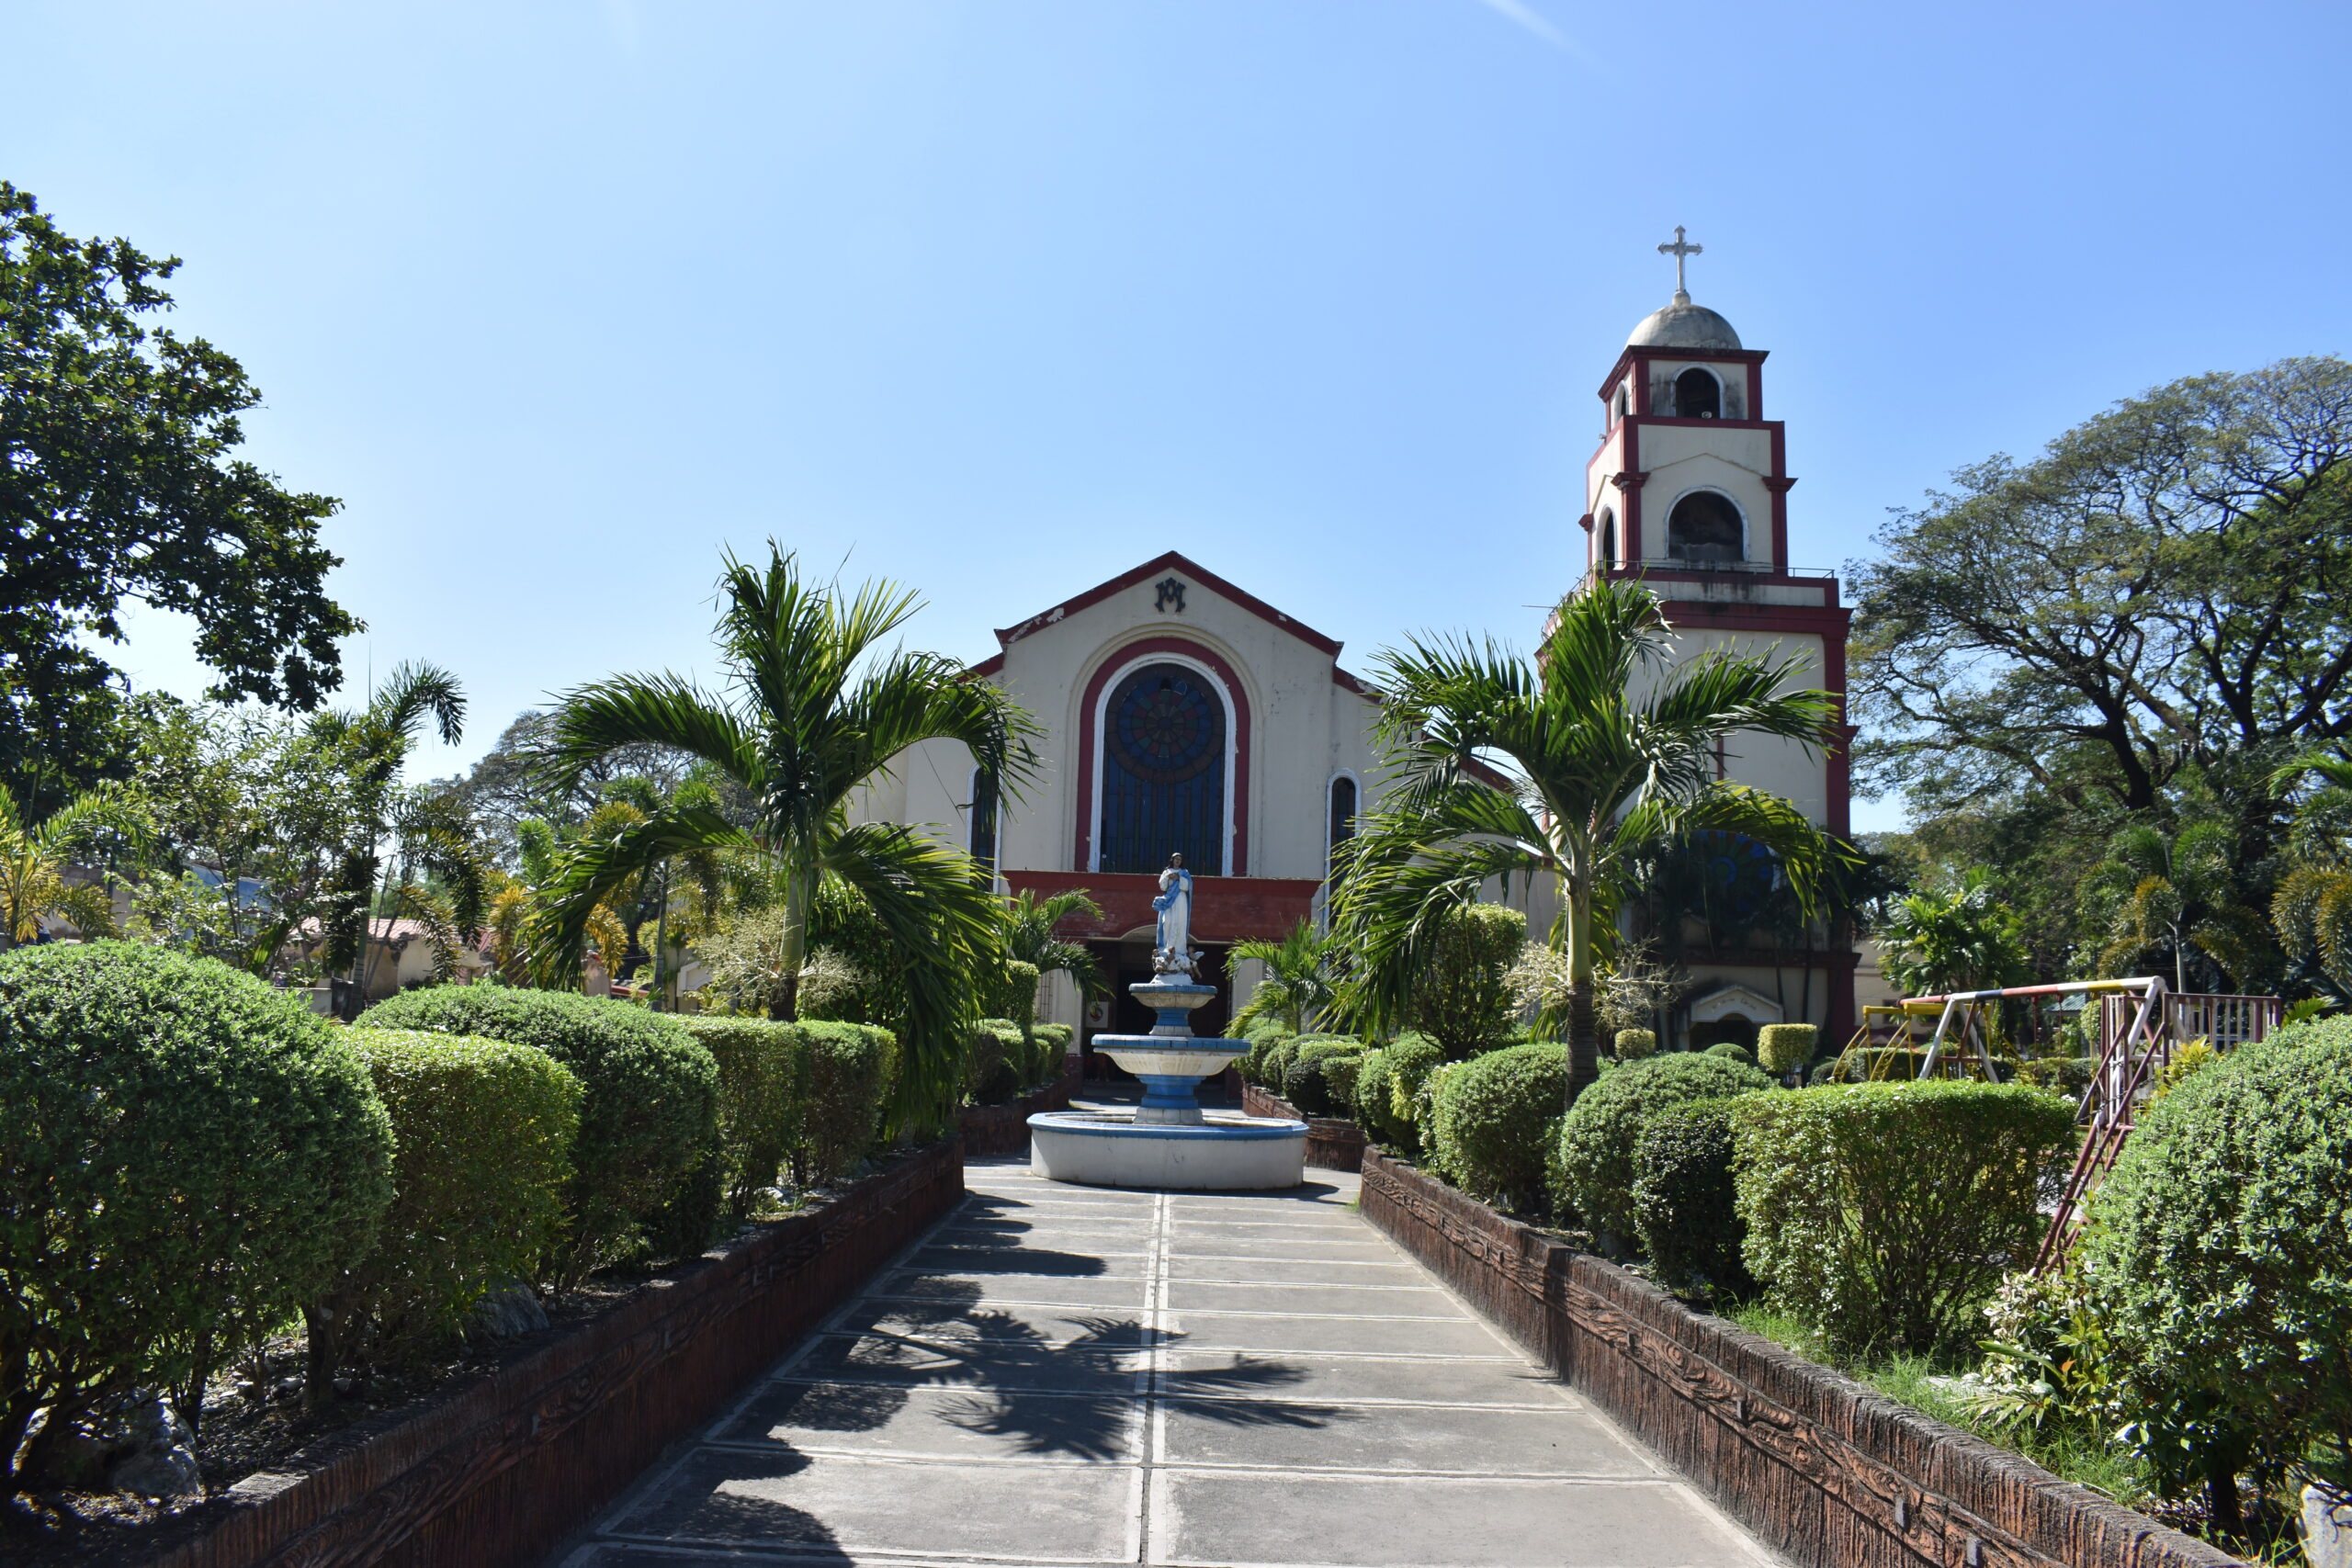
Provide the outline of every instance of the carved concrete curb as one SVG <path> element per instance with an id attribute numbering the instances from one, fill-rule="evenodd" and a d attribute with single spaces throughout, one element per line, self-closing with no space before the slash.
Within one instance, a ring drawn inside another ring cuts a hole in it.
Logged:
<path id="1" fill-rule="evenodd" d="M 418 1411 L 396 1412 L 343 1431 L 296 1456 L 284 1470 L 254 1474 L 202 1510 L 203 1531 L 153 1560 L 158 1568 L 499 1568 L 533 1562 L 604 1506 L 672 1441 L 695 1427 L 963 1197 L 961 1146 L 949 1140 L 851 1187 L 821 1209 L 773 1224 L 715 1253 L 698 1269 L 652 1285 L 535 1352 Z"/>
<path id="2" fill-rule="evenodd" d="M 1312 1168 L 1355 1173 L 1360 1168 L 1369 1144 L 1365 1133 L 1351 1119 L 1304 1116 L 1287 1101 L 1253 1084 L 1243 1085 L 1243 1111 L 1247 1115 L 1304 1121 L 1309 1128 L 1306 1164 Z"/>
<path id="3" fill-rule="evenodd" d="M 2215 1568 L 2237 1560 L 1971 1435 L 1921 1415 L 1727 1322 L 1693 1311 L 1635 1276 L 1503 1216 L 1374 1147 L 1363 1158 L 1362 1212 L 1552 1369 L 1685 1474 L 1770 1545 L 1810 1568 Z"/>
<path id="4" fill-rule="evenodd" d="M 1027 1121 L 1031 1114 L 1068 1109 L 1076 1080 L 1067 1071 L 1059 1080 L 1020 1100 L 1005 1105 L 967 1107 L 959 1113 L 958 1131 L 967 1157 L 1024 1156 L 1029 1153 L 1030 1134 Z"/>

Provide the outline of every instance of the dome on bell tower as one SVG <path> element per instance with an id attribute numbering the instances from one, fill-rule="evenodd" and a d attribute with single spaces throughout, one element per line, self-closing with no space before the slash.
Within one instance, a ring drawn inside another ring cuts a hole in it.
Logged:
<path id="1" fill-rule="evenodd" d="M 1738 351 L 1742 346 L 1738 334 L 1725 318 L 1710 309 L 1693 304 L 1688 292 L 1678 289 L 1671 303 L 1643 319 L 1629 337 L 1626 346 Z"/>

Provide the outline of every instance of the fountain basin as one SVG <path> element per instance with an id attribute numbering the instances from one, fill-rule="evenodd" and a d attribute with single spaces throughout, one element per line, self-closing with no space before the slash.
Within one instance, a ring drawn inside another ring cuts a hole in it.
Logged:
<path id="1" fill-rule="evenodd" d="M 1304 1122 L 1215 1111 L 1193 1122 L 1143 1122 L 1120 1112 L 1057 1111 L 1029 1117 L 1033 1172 L 1049 1179 L 1096 1186 L 1232 1190 L 1262 1190 L 1293 1188 L 1303 1182 L 1307 1129 Z"/>

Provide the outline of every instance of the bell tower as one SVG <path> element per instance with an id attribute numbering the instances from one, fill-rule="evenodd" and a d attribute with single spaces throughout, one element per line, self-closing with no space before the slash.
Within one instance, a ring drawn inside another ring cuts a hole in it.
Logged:
<path id="1" fill-rule="evenodd" d="M 1657 246 L 1676 263 L 1672 300 L 1636 325 L 1600 388 L 1605 431 L 1588 468 L 1583 518 L 1586 578 L 1640 579 L 1660 597 L 1684 658 L 1718 647 L 1773 660 L 1800 659 L 1803 682 L 1844 697 L 1849 622 L 1833 572 L 1792 565 L 1784 424 L 1764 417 L 1761 350 L 1747 348 L 1724 315 L 1693 302 L 1687 285 L 1686 262 L 1702 252 L 1678 226 L 1673 242 Z M 1824 756 L 1776 739 L 1747 736 L 1734 739 L 1717 762 L 1720 776 L 1787 797 L 1814 822 L 1843 839 L 1850 833 L 1849 761 L 1843 748 Z M 1808 954 L 1802 962 L 1833 972 L 1811 982 L 1809 1017 L 1840 1043 L 1852 1017 L 1852 952 Z M 1722 979 L 1770 990 L 1772 982 L 1726 971 Z"/>

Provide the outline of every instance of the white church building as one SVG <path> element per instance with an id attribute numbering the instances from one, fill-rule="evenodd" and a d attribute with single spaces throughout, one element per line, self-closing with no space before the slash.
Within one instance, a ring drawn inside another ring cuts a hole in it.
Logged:
<path id="1" fill-rule="evenodd" d="M 1207 977 L 1247 994 L 1255 975 L 1227 976 L 1223 951 L 1236 940 L 1280 937 L 1302 919 L 1317 919 L 1331 851 L 1383 786 L 1372 735 L 1378 694 L 1339 664 L 1341 644 L 1197 562 L 1171 550 L 996 632 L 999 650 L 972 666 L 1037 717 L 1041 773 L 1019 801 L 999 801 L 961 745 L 933 742 L 904 755 L 860 800 L 863 818 L 930 825 L 967 846 L 1011 890 L 1086 889 L 1104 913 L 1062 933 L 1091 945 L 1116 994 L 1081 1019 L 1076 991 L 1059 978 L 1040 1001 L 1043 1015 L 1091 1032 L 1148 1030 L 1150 1018 L 1124 988 L 1148 976 L 1157 872 L 1180 850 L 1195 876 L 1194 941 L 1208 953 Z M 1589 465 L 1578 535 L 1587 577 L 1640 577 L 1662 596 L 1685 649 L 1727 646 L 1804 660 L 1805 681 L 1843 694 L 1847 620 L 1834 577 L 1791 567 L 1783 424 L 1764 418 L 1763 351 L 1746 349 L 1729 323 L 1678 289 L 1673 302 L 1641 321 L 1600 387 L 1606 431 Z M 1700 985 L 1676 1032 L 1804 1020 L 1841 1041 L 1853 1020 L 1853 953 L 1816 945 L 1792 952 L 1743 952 L 1690 966 Z M 1788 796 L 1816 823 L 1843 837 L 1849 830 L 1847 761 L 1780 741 L 1742 737 L 1719 760 L 1722 775 Z M 1228 1018 L 1230 998 L 1195 1019 L 1205 1034 Z M 1541 935 L 1554 913 L 1539 886 L 1530 929 Z"/>

